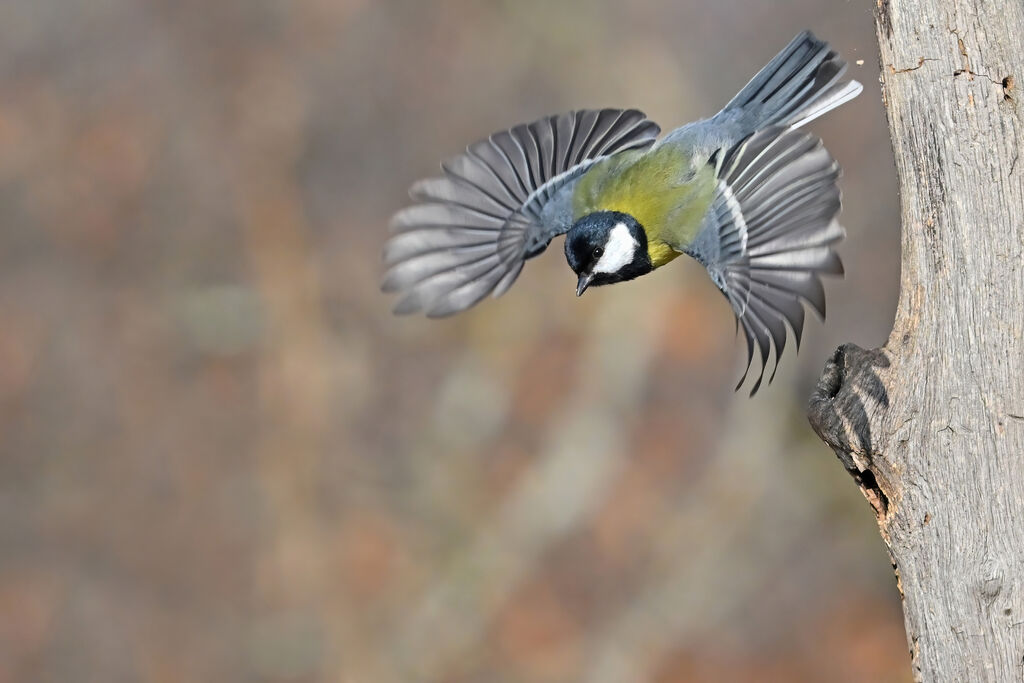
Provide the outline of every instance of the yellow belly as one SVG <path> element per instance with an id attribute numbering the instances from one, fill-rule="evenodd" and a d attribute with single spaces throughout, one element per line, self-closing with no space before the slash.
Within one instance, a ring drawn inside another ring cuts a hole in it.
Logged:
<path id="1" fill-rule="evenodd" d="M 649 241 L 648 247 L 648 251 L 653 267 L 657 268 L 670 262 L 680 255 L 680 253 L 662 241 L 655 239 Z"/>

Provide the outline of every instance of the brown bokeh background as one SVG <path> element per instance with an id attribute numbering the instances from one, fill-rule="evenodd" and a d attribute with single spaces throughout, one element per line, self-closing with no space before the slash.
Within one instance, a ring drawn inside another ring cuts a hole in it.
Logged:
<path id="1" fill-rule="evenodd" d="M 368 0 L 16 0 L 0 3 L 0 681 L 341 681 L 354 683 L 512 681 L 906 681 L 910 673 L 895 583 L 871 513 L 833 455 L 809 430 L 802 407 L 826 355 L 842 341 L 878 346 L 890 328 L 898 286 L 897 196 L 877 79 L 877 61 L 869 0 L 583 2 Z M 752 400 L 731 391 L 744 355 L 727 304 L 694 263 L 682 261 L 634 283 L 576 296 L 558 244 L 527 267 L 512 291 L 454 319 L 393 318 L 377 286 L 387 221 L 414 179 L 435 172 L 437 161 L 492 130 L 574 107 L 638 106 L 667 128 L 714 112 L 776 51 L 805 26 L 836 43 L 865 87 L 864 96 L 812 126 L 844 166 L 846 279 L 830 283 L 828 325 L 811 320 L 799 357 L 789 352 L 774 384 Z"/>

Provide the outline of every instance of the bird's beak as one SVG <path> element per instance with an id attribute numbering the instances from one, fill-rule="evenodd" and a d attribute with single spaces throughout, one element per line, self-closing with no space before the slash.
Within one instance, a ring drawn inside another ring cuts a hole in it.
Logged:
<path id="1" fill-rule="evenodd" d="M 593 278 L 593 274 L 583 274 L 579 276 L 577 290 L 576 289 L 577 296 L 581 296 L 585 292 Z"/>

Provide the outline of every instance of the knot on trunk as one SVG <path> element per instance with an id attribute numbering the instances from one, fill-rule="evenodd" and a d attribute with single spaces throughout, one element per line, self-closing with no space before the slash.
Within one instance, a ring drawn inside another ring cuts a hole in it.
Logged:
<path id="1" fill-rule="evenodd" d="M 880 408 L 884 410 L 889 406 L 888 392 L 879 372 L 891 365 L 883 349 L 865 350 L 853 344 L 845 344 L 838 348 L 826 364 L 808 403 L 808 416 L 811 426 L 821 439 L 831 446 L 849 473 L 853 476 L 880 518 L 884 518 L 888 510 L 888 498 L 879 482 L 875 467 L 876 445 L 872 435 L 873 419 Z"/>

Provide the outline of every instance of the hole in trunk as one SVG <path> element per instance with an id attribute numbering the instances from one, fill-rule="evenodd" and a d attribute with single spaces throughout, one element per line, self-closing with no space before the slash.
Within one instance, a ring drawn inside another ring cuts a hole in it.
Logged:
<path id="1" fill-rule="evenodd" d="M 882 519 L 887 515 L 889 504 L 886 494 L 882 491 L 872 470 L 866 469 L 854 475 L 866 498 L 875 510 L 878 517 Z"/>

